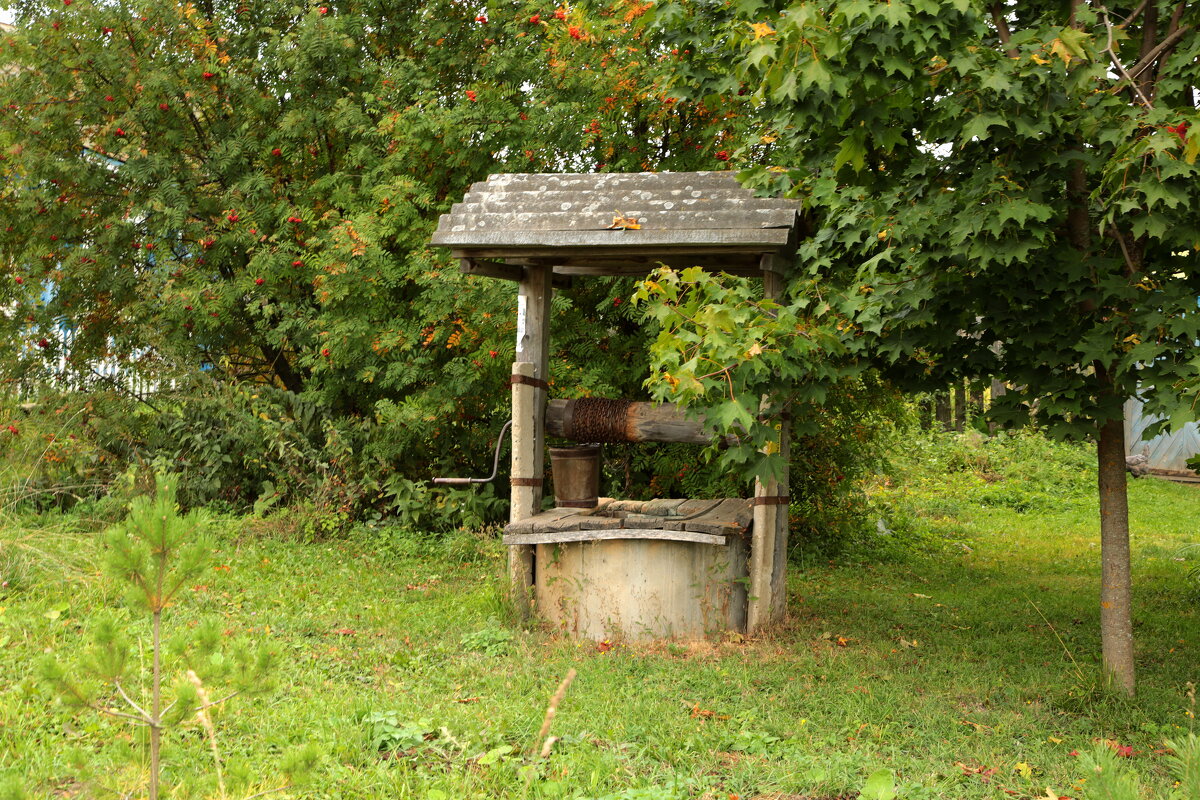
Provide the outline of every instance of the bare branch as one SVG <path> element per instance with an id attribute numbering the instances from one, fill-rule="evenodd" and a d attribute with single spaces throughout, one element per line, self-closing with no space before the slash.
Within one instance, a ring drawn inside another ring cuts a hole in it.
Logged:
<path id="1" fill-rule="evenodd" d="M 1148 4 L 1150 0 L 1141 0 L 1141 2 L 1126 19 L 1115 27 L 1118 29 L 1124 29 L 1141 14 Z"/>
<path id="2" fill-rule="evenodd" d="M 91 703 L 85 704 L 96 711 L 110 716 L 129 720 L 144 726 L 152 726 L 152 724 L 145 718 L 113 710 L 97 704 Z"/>
<path id="3" fill-rule="evenodd" d="M 1170 20 L 1168 28 L 1168 35 L 1173 34 L 1179 28 L 1179 24 L 1183 14 L 1187 8 L 1188 0 L 1180 0 L 1175 9 Z"/>
<path id="4" fill-rule="evenodd" d="M 1123 236 L 1115 225 L 1110 225 L 1110 234 L 1115 238 L 1118 243 L 1128 271 L 1127 274 L 1131 276 L 1140 271 L 1134 262 L 1129 251 Z"/>
<path id="5" fill-rule="evenodd" d="M 114 685 L 121 697 L 144 718 L 147 723 L 154 722 L 150 714 L 129 696 L 118 681 L 114 681 Z"/>
<path id="6" fill-rule="evenodd" d="M 1001 44 L 1007 46 L 1011 40 L 1011 33 L 1007 21 L 1004 16 L 1002 4 L 998 2 L 991 4 L 990 11 Z M 1008 47 L 1006 50 L 1007 55 L 1012 58 L 1018 58 L 1019 52 L 1014 48 Z"/>
<path id="7" fill-rule="evenodd" d="M 1134 91 L 1144 107 L 1151 110 L 1155 107 L 1145 95 L 1140 87 L 1126 69 L 1113 49 L 1113 34 L 1114 28 L 1108 16 L 1106 9 L 1102 8 L 1100 10 L 1107 31 L 1107 42 L 1104 51 L 1108 54 L 1111 61 L 1118 72 Z M 1117 87 L 1117 90 L 1124 87 Z"/>
<path id="8" fill-rule="evenodd" d="M 1130 78 L 1135 78 L 1151 65 L 1169 48 L 1174 46 L 1182 37 L 1192 30 L 1192 25 L 1186 25 L 1178 28 L 1165 37 L 1162 42 L 1152 49 L 1134 65 L 1129 70 Z"/>
<path id="9" fill-rule="evenodd" d="M 207 709 L 225 702 L 241 693 L 239 691 L 235 691 L 217 700 L 205 703 L 195 708 L 194 711 L 198 713 Z"/>

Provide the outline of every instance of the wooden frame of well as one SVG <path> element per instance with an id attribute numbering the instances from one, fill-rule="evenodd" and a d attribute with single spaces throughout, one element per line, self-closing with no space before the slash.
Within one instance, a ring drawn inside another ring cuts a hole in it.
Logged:
<path id="1" fill-rule="evenodd" d="M 737 275 L 762 277 L 766 298 L 780 295 L 782 267 L 794 252 L 798 235 L 798 201 L 756 197 L 728 172 L 699 173 L 575 174 L 502 174 L 477 184 L 442 218 L 431 243 L 450 248 L 466 274 L 513 281 L 518 287 L 516 360 L 512 368 L 511 520 L 505 535 L 513 601 L 522 614 L 537 613 L 570 634 L 597 639 L 693 638 L 727 631 L 754 632 L 784 615 L 788 513 L 788 476 L 755 484 L 753 498 L 722 501 L 661 500 L 644 503 L 601 499 L 595 509 L 561 508 L 542 511 L 548 415 L 552 433 L 571 438 L 571 401 L 548 401 L 549 308 L 553 292 L 587 276 L 644 275 L 660 264 L 679 268 L 696 266 Z M 700 425 L 668 404 L 626 403 L 609 441 L 707 441 Z M 786 461 L 789 437 L 785 418 L 775 425 Z"/>

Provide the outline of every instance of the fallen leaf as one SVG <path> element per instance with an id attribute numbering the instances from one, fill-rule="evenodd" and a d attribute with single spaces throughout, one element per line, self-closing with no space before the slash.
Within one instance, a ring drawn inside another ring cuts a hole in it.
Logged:
<path id="1" fill-rule="evenodd" d="M 625 217 L 618 212 L 609 228 L 611 230 L 638 230 L 642 228 L 635 217 Z"/>

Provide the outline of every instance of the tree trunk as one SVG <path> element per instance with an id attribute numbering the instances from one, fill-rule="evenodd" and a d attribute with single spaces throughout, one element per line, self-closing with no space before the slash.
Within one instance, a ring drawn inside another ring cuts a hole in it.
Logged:
<path id="1" fill-rule="evenodd" d="M 1106 683 L 1130 696 L 1134 695 L 1135 687 L 1131 601 L 1130 550 L 1125 459 L 1124 421 L 1119 418 L 1106 421 L 1100 429 L 1098 452 L 1099 490 L 1102 559 L 1100 623 L 1101 627 L 1103 667 Z"/>
<path id="2" fill-rule="evenodd" d="M 266 343 L 259 343 L 260 348 L 269 365 L 288 391 L 298 394 L 304 391 L 305 383 L 303 377 L 296 372 L 282 350 Z"/>
<path id="3" fill-rule="evenodd" d="M 945 431 L 949 430 L 951 426 L 951 417 L 950 398 L 948 392 L 940 392 L 935 395 L 935 412 L 936 426 L 938 430 Z"/>

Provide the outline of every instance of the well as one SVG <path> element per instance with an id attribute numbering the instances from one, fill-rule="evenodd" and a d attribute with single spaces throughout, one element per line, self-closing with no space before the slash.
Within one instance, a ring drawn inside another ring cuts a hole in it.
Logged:
<path id="1" fill-rule="evenodd" d="M 505 531 L 513 600 L 524 614 L 536 611 L 555 626 L 577 636 L 598 639 L 696 638 L 726 631 L 751 632 L 782 616 L 785 605 L 788 478 L 756 483 L 753 497 L 711 501 L 668 499 L 641 502 L 596 498 L 578 487 L 578 476 L 560 476 L 572 484 L 570 507 L 543 510 L 547 433 L 581 443 L 652 441 L 709 443 L 702 426 L 669 404 L 655 405 L 622 399 L 550 400 L 548 396 L 549 303 L 553 292 L 587 276 L 644 275 L 660 264 L 678 268 L 693 266 L 763 279 L 765 297 L 780 294 L 781 272 L 795 248 L 800 224 L 798 201 L 756 197 L 728 172 L 683 173 L 494 175 L 476 185 L 441 220 L 432 244 L 450 247 L 464 273 L 512 281 L 518 284 L 517 353 L 511 380 L 513 419 L 510 523 Z M 779 440 L 769 446 L 787 451 L 787 421 L 779 420 Z"/>

